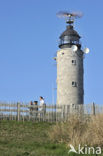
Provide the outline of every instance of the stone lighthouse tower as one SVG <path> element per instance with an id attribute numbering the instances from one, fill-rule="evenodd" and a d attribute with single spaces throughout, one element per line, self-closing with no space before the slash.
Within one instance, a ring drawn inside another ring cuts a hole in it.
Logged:
<path id="1" fill-rule="evenodd" d="M 57 61 L 57 105 L 61 106 L 65 105 L 74 106 L 80 105 L 84 103 L 84 96 L 83 79 L 83 75 L 84 71 L 83 66 L 83 56 L 84 52 L 81 49 L 80 36 L 77 31 L 74 30 L 74 26 L 73 25 L 75 17 L 79 17 L 79 15 L 78 14 L 68 13 L 61 13 L 64 14 L 67 18 L 67 22 L 66 20 L 67 25 L 66 30 L 61 34 L 60 38 L 59 49 L 57 52 L 56 63 Z"/>

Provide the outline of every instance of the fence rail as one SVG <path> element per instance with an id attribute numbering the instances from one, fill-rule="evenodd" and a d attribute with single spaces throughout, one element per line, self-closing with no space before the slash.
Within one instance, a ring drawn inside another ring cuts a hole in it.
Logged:
<path id="1" fill-rule="evenodd" d="M 20 120 L 24 121 L 26 120 L 31 121 L 29 120 L 37 121 L 54 122 L 59 121 L 63 121 L 67 120 L 70 114 L 74 114 L 77 113 L 87 115 L 89 115 L 94 114 L 92 115 L 101 114 L 99 113 L 103 114 L 103 105 L 99 105 L 92 103 L 93 104 L 77 105 L 65 105 L 61 106 L 53 105 L 52 104 L 46 105 L 41 107 L 41 106 L 32 106 L 28 103 L 18 103 L 20 102 L 14 103 L 8 103 L 0 102 L 0 120 L 15 120 L 20 121 Z"/>

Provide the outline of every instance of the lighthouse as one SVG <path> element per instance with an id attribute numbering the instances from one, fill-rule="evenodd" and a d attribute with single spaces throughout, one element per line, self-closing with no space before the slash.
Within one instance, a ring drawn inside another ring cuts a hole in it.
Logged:
<path id="1" fill-rule="evenodd" d="M 59 46 L 58 44 L 59 49 L 57 52 L 56 60 L 57 64 L 57 81 L 56 79 L 57 85 L 57 106 L 62 106 L 64 105 L 74 107 L 79 105 L 83 105 L 84 101 L 84 85 L 83 80 L 84 70 L 83 63 L 84 53 L 81 49 L 80 35 L 78 33 L 74 28 L 74 22 L 76 17 L 80 17 L 80 15 L 75 13 L 71 13 L 64 12 L 58 14 L 64 16 L 67 18 L 66 21 L 67 24 L 66 29 L 60 36 L 59 39 Z"/>

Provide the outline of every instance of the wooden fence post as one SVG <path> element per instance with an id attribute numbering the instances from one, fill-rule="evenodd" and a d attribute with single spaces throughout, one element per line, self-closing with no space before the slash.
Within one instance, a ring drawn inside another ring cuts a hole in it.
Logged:
<path id="1" fill-rule="evenodd" d="M 21 103 L 17 102 L 17 121 L 21 120 L 20 119 L 20 104 Z"/>
<path id="2" fill-rule="evenodd" d="M 92 110 L 94 116 L 96 114 L 95 109 L 95 103 L 93 101 Z"/>

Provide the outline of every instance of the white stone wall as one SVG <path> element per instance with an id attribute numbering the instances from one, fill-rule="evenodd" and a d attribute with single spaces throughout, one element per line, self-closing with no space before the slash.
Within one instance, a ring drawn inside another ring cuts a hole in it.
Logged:
<path id="1" fill-rule="evenodd" d="M 68 105 L 83 104 L 84 100 L 83 101 L 84 96 L 83 83 L 83 52 L 80 50 L 76 51 L 78 52 L 73 52 L 71 48 L 66 48 L 64 49 L 60 49 L 57 53 L 57 60 L 56 58 L 57 64 L 57 105 Z M 77 84 L 77 86 L 72 87 L 72 82 L 76 82 Z M 77 62 L 73 63 L 72 62 L 73 60 Z"/>

